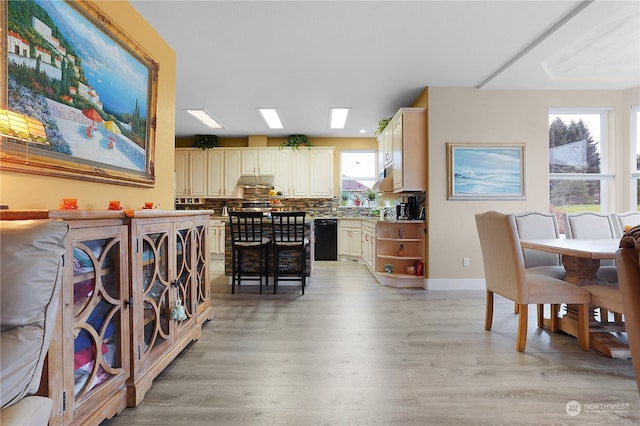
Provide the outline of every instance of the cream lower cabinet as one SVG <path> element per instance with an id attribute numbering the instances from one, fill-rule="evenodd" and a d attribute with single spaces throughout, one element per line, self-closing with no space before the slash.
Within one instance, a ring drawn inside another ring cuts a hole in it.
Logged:
<path id="1" fill-rule="evenodd" d="M 365 263 L 369 268 L 373 272 L 375 272 L 376 250 L 376 226 L 375 222 L 363 220 L 362 223 L 362 257 Z"/>
<path id="2" fill-rule="evenodd" d="M 211 256 L 224 256 L 225 252 L 225 222 L 221 220 L 211 220 L 209 226 L 210 252 Z"/>
<path id="3" fill-rule="evenodd" d="M 130 220 L 131 246 L 131 343 L 131 373 L 127 385 L 127 406 L 134 407 L 141 402 L 155 377 L 192 341 L 200 338 L 202 322 L 213 317 L 210 301 L 208 270 L 209 258 L 208 236 L 209 215 L 192 216 L 187 212 L 176 211 L 160 213 L 134 212 Z M 180 303 L 183 307 L 185 318 L 177 318 L 175 314 Z"/>
<path id="4" fill-rule="evenodd" d="M 355 257 L 361 257 L 362 253 L 362 244 L 361 237 L 362 233 L 361 228 L 361 220 L 341 219 L 338 222 L 338 252 L 340 256 Z"/>

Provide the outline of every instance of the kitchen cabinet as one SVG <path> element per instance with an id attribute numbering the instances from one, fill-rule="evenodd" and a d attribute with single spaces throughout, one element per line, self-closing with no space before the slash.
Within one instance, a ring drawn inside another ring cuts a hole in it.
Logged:
<path id="1" fill-rule="evenodd" d="M 338 223 L 338 252 L 340 256 L 355 257 L 360 258 L 362 254 L 361 221 L 359 220 L 345 219 L 340 219 Z"/>
<path id="2" fill-rule="evenodd" d="M 277 161 L 278 148 L 265 148 L 261 149 L 243 149 L 241 152 L 241 173 L 244 175 L 256 175 L 260 176 L 267 175 L 271 176 L 275 173 Z"/>
<path id="3" fill-rule="evenodd" d="M 384 285 L 395 287 L 424 287 L 424 269 L 422 275 L 413 274 L 408 272 L 406 268 L 415 266 L 416 261 L 422 262 L 424 268 L 425 256 L 425 243 L 426 227 L 424 221 L 404 221 L 392 222 L 378 221 L 376 232 L 377 247 L 376 252 L 376 275 L 379 281 Z M 387 270 L 390 265 L 391 271 Z"/>
<path id="4" fill-rule="evenodd" d="M 362 228 L 362 257 L 365 263 L 369 269 L 373 272 L 375 272 L 375 268 L 376 252 L 375 248 L 376 246 L 376 225 L 374 221 L 363 220 L 361 228 Z"/>
<path id="5" fill-rule="evenodd" d="M 284 196 L 293 196 L 292 177 L 293 176 L 292 169 L 292 149 L 283 148 L 278 150 L 276 161 L 276 172 L 274 175 L 274 186 L 277 191 L 282 191 Z"/>
<path id="6" fill-rule="evenodd" d="M 390 166 L 393 162 L 392 151 L 392 144 L 391 129 L 384 128 L 386 129 L 378 137 L 378 170 L 383 170 Z"/>
<path id="7" fill-rule="evenodd" d="M 221 197 L 225 195 L 225 159 L 224 150 L 218 149 L 211 149 L 207 151 L 207 167 L 208 171 L 207 178 L 207 197 Z"/>
<path id="8" fill-rule="evenodd" d="M 241 149 L 230 149 L 228 150 L 224 150 L 224 179 L 223 196 L 229 198 L 241 198 L 243 194 L 243 190 L 238 184 L 238 180 L 242 174 L 241 169 Z"/>
<path id="9" fill-rule="evenodd" d="M 285 148 L 279 149 L 276 171 L 274 177 L 274 183 L 277 190 L 282 190 L 285 196 L 300 198 L 329 198 L 333 196 L 333 162 L 334 148 L 318 148 L 314 147 L 304 148 L 297 149 Z"/>
<path id="10" fill-rule="evenodd" d="M 127 406 L 134 407 L 140 403 L 153 381 L 188 344 L 200 337 L 202 322 L 213 318 L 213 311 L 210 305 L 208 229 L 210 211 L 129 211 L 131 274 L 131 372 L 127 384 Z M 179 304 L 184 308 L 184 318 L 176 317 L 175 313 Z"/>
<path id="11" fill-rule="evenodd" d="M 211 257 L 219 257 L 220 255 L 223 257 L 225 253 L 225 222 L 221 220 L 214 220 L 210 220 L 209 226 L 210 246 L 210 253 Z"/>
<path id="12" fill-rule="evenodd" d="M 426 116 L 424 108 L 401 108 L 394 116 L 385 130 L 391 136 L 392 150 L 393 193 L 403 192 L 426 191 L 426 166 L 427 162 L 426 153 Z"/>
<path id="13" fill-rule="evenodd" d="M 199 149 L 182 148 L 175 150 L 175 191 L 176 197 L 203 197 L 207 195 L 207 151 Z"/>
<path id="14" fill-rule="evenodd" d="M 334 154 L 333 149 L 314 149 L 309 151 L 309 156 L 308 160 L 309 164 L 309 196 L 313 198 L 328 198 L 333 197 L 333 176 Z"/>

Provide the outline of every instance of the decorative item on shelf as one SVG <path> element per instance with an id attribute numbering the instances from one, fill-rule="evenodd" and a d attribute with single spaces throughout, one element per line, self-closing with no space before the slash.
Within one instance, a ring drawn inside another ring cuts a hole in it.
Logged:
<path id="1" fill-rule="evenodd" d="M 400 239 L 404 239 L 404 228 L 400 227 L 398 233 L 399 233 L 399 237 Z"/>
<path id="2" fill-rule="evenodd" d="M 419 276 L 423 275 L 424 263 L 425 262 L 419 261 L 414 262 L 415 274 Z"/>
<path id="3" fill-rule="evenodd" d="M 154 203 L 152 202 L 147 201 L 143 203 L 145 204 L 144 205 L 143 209 L 153 209 L 154 207 Z"/>
<path id="4" fill-rule="evenodd" d="M 312 146 L 308 139 L 307 135 L 301 134 L 295 134 L 290 136 L 289 136 L 287 140 L 280 145 L 281 148 L 290 147 L 297 150 L 300 146 L 305 146 L 309 147 Z"/>
<path id="5" fill-rule="evenodd" d="M 397 252 L 397 256 L 401 257 L 404 256 L 404 245 L 402 244 L 400 244 L 400 246 Z"/>
<path id="6" fill-rule="evenodd" d="M 200 149 L 204 150 L 212 148 L 218 146 L 218 135 L 194 135 L 194 141 L 193 146 Z"/>
<path id="7" fill-rule="evenodd" d="M 110 201 L 109 200 L 108 209 L 109 210 L 121 210 L 122 208 L 120 205 L 120 201 L 114 200 Z"/>
<path id="8" fill-rule="evenodd" d="M 411 275 L 415 275 L 416 273 L 415 267 L 411 265 L 406 267 L 406 274 Z"/>
<path id="9" fill-rule="evenodd" d="M 375 132 L 375 135 L 378 135 L 382 133 L 389 123 L 391 121 L 392 117 L 387 117 L 389 118 L 384 118 L 378 121 L 378 126 Z"/>
<path id="10" fill-rule="evenodd" d="M 76 198 L 63 198 L 59 206 L 60 210 L 76 210 L 78 209 L 77 200 Z"/>
<path id="11" fill-rule="evenodd" d="M 393 273 L 393 265 L 391 264 L 386 264 L 385 263 L 384 268 L 385 273 L 389 273 L 387 274 Z"/>

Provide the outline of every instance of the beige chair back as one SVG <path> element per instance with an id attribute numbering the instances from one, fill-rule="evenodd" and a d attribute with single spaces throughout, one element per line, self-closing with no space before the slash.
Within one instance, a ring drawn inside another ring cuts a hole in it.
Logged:
<path id="1" fill-rule="evenodd" d="M 516 229 L 518 234 L 519 239 L 550 239 L 559 238 L 560 234 L 557 220 L 555 214 L 551 213 L 533 212 L 524 212 L 515 214 Z M 538 250 L 527 249 L 523 249 L 524 262 L 526 268 L 541 266 L 561 266 L 560 256 L 556 254 L 543 252 Z"/>
<path id="2" fill-rule="evenodd" d="M 611 216 L 607 214 L 590 212 L 582 212 L 578 213 L 564 213 L 563 218 L 565 234 L 566 238 L 579 239 L 605 239 L 616 238 L 615 228 Z"/>
<path id="3" fill-rule="evenodd" d="M 613 223 L 614 223 L 616 234 L 616 238 L 622 238 L 624 231 L 625 226 L 634 227 L 640 225 L 640 211 L 631 211 L 629 212 L 612 214 Z"/>
<path id="4" fill-rule="evenodd" d="M 498 294 L 519 303 L 527 303 L 528 296 L 526 282 L 525 264 L 517 233 L 515 218 L 513 214 L 505 214 L 493 211 L 475 214 L 477 228 L 480 241 L 487 290 Z"/>

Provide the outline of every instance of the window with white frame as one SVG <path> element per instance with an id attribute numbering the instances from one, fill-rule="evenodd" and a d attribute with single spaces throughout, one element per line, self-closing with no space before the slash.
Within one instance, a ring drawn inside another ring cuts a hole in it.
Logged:
<path id="1" fill-rule="evenodd" d="M 607 150 L 608 114 L 611 108 L 562 107 L 564 108 L 551 108 L 549 112 L 549 161 L 550 183 L 550 210 L 560 216 L 563 212 L 585 211 L 606 212 L 608 196 L 609 184 L 613 179 L 613 175 L 608 174 Z"/>
<path id="2" fill-rule="evenodd" d="M 631 188 L 632 188 L 630 196 L 632 209 L 640 211 L 640 105 L 632 107 L 631 112 L 631 162 Z"/>
<path id="3" fill-rule="evenodd" d="M 366 200 L 368 201 L 372 193 L 371 190 L 376 180 L 377 173 L 376 169 L 377 153 L 375 150 L 359 150 L 357 151 L 342 151 L 340 164 L 341 172 L 341 197 L 342 205 L 354 205 L 359 206 Z"/>

